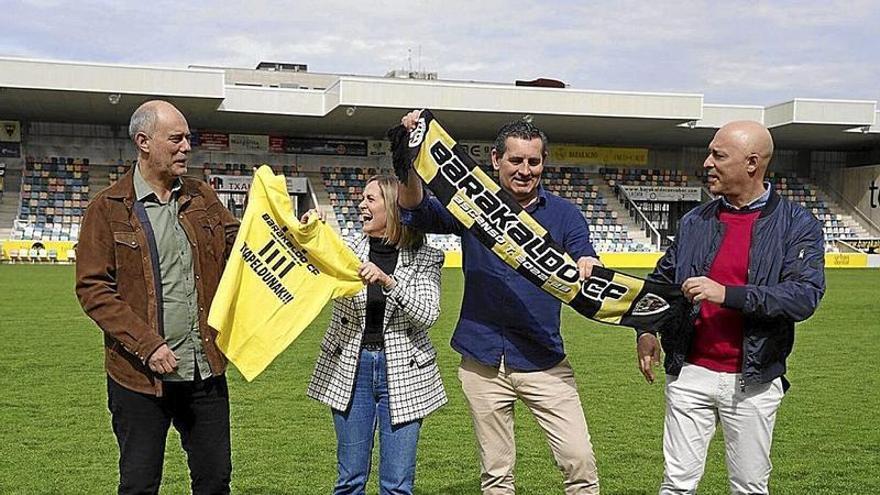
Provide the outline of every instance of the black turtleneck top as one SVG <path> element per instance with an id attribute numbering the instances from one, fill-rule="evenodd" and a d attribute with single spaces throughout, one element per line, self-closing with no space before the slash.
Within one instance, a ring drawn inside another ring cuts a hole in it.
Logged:
<path id="1" fill-rule="evenodd" d="M 383 344 L 383 326 L 386 301 L 382 284 L 370 284 L 367 288 L 366 319 L 363 341 L 364 344 Z M 383 238 L 369 237 L 369 260 L 379 267 L 382 271 L 389 275 L 393 274 L 397 264 L 399 252 L 395 246 L 386 245 Z"/>

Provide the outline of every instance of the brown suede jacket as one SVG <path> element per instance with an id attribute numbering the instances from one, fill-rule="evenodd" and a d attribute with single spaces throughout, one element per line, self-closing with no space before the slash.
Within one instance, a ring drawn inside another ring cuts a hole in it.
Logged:
<path id="1" fill-rule="evenodd" d="M 147 358 L 166 341 L 159 333 L 157 289 L 159 267 L 157 253 L 151 253 L 151 246 L 155 246 L 138 217 L 135 201 L 132 167 L 117 183 L 101 191 L 91 202 L 84 215 L 77 247 L 76 278 L 76 293 L 83 309 L 104 332 L 106 373 L 121 385 L 137 392 L 161 396 L 163 391 L 161 378 L 146 365 Z M 180 223 L 190 241 L 193 252 L 193 268 L 199 303 L 199 329 L 212 373 L 216 376 L 225 372 L 226 360 L 215 345 L 216 332 L 207 325 L 207 315 L 240 224 L 221 203 L 213 190 L 205 182 L 184 176 L 178 198 Z"/>

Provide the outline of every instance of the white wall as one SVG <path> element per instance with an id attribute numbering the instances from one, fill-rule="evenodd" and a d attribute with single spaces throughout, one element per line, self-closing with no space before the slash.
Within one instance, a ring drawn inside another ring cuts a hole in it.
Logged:
<path id="1" fill-rule="evenodd" d="M 170 96 L 224 98 L 224 73 L 218 70 L 155 68 L 102 64 L 0 58 L 0 87 L 36 89 Z"/>
<path id="2" fill-rule="evenodd" d="M 880 226 L 880 201 L 877 197 L 879 190 L 870 191 L 872 181 L 876 187 L 880 188 L 880 164 L 862 167 L 844 168 L 825 174 L 824 179 L 828 185 L 838 192 L 850 203 L 876 224 Z M 871 198 L 872 194 L 874 197 L 873 208 Z"/>

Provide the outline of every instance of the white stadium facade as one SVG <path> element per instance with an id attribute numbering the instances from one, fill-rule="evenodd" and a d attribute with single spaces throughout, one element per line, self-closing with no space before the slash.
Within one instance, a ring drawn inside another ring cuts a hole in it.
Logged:
<path id="1" fill-rule="evenodd" d="M 770 180 L 781 193 L 803 204 L 824 222 L 829 266 L 878 266 L 876 251 L 880 245 L 880 115 L 876 101 L 797 99 L 765 107 L 706 103 L 701 94 L 629 92 L 573 89 L 547 80 L 523 84 L 441 80 L 435 74 L 395 72 L 383 77 L 310 73 L 302 64 L 261 63 L 256 69 L 197 67 L 181 69 L 5 58 L 0 58 L 0 239 L 3 262 L 64 262 L 73 259 L 80 217 L 88 199 L 123 173 L 135 157 L 126 130 L 133 109 L 151 98 L 171 101 L 184 113 L 194 134 L 189 174 L 208 179 L 238 215 L 253 167 L 264 163 L 292 178 L 288 185 L 300 209 L 316 205 L 332 212 L 327 220 L 344 235 L 353 235 L 360 227 L 355 205 L 365 178 L 392 165 L 385 133 L 408 109 L 429 108 L 476 160 L 486 165 L 496 130 L 505 122 L 531 118 L 550 138 L 551 155 L 543 177 L 545 187 L 577 203 L 590 223 L 594 242 L 608 264 L 619 266 L 650 266 L 675 232 L 676 221 L 685 210 L 710 198 L 699 176 L 707 145 L 717 128 L 729 121 L 745 119 L 760 121 L 770 129 L 776 144 Z M 430 240 L 447 251 L 450 266 L 457 264 L 457 240 L 437 235 Z"/>

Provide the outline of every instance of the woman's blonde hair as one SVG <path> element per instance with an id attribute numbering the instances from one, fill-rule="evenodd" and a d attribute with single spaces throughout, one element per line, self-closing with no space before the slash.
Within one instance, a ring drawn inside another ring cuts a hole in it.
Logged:
<path id="1" fill-rule="evenodd" d="M 399 181 L 394 175 L 381 174 L 372 176 L 366 181 L 365 186 L 375 181 L 380 189 L 386 208 L 386 226 L 384 239 L 386 244 L 395 246 L 399 249 L 408 248 L 416 249 L 424 243 L 425 237 L 423 233 L 401 223 L 401 213 L 397 202 Z"/>

